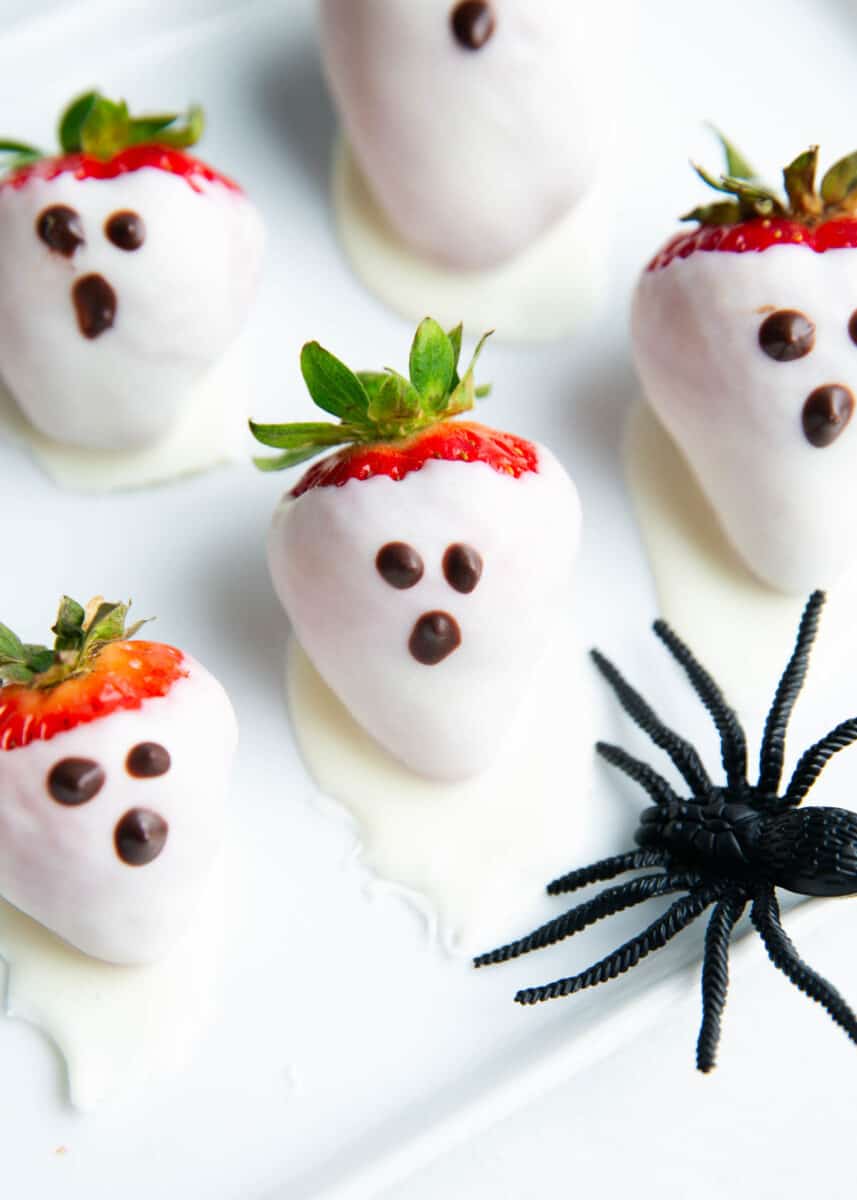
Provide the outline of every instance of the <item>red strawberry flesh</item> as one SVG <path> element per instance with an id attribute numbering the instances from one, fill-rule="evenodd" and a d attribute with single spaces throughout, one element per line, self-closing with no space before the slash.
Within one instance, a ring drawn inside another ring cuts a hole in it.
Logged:
<path id="1" fill-rule="evenodd" d="M 181 651 L 167 645 L 139 640 L 111 642 L 98 653 L 90 669 L 50 688 L 40 689 L 21 684 L 6 685 L 0 689 L 0 750 L 14 750 L 38 740 L 48 740 L 58 734 L 109 715 L 115 711 L 138 709 L 146 699 L 165 696 L 178 680 L 187 676 L 187 667 Z"/>
<path id="2" fill-rule="evenodd" d="M 131 146 L 106 161 L 79 153 L 43 159 L 19 168 L 0 181 L 0 188 L 20 189 L 34 178 L 49 181 L 68 173 L 80 180 L 97 180 L 112 179 L 145 168 L 152 168 L 181 177 L 194 191 L 200 191 L 202 182 L 216 182 L 235 192 L 242 190 L 236 182 L 203 162 L 178 150 L 153 144 Z"/>
<path id="3" fill-rule="evenodd" d="M 309 469 L 290 493 L 297 497 L 314 488 L 335 486 L 340 487 L 351 480 L 365 480 L 378 476 L 385 476 L 398 482 L 430 461 L 482 462 L 499 472 L 517 478 L 526 472 L 538 472 L 538 457 L 536 447 L 524 439 L 471 422 L 447 421 L 435 425 L 409 438 L 397 442 L 353 445 L 324 458 Z"/>
<path id="4" fill-rule="evenodd" d="M 697 252 L 722 252 L 735 253 L 762 252 L 775 246 L 790 245 L 802 245 L 815 252 L 822 253 L 829 250 L 857 248 L 857 218 L 845 216 L 810 225 L 786 218 L 758 218 L 729 225 L 703 225 L 689 232 L 682 232 L 669 241 L 648 264 L 648 271 L 662 269 L 677 259 L 685 259 Z"/>

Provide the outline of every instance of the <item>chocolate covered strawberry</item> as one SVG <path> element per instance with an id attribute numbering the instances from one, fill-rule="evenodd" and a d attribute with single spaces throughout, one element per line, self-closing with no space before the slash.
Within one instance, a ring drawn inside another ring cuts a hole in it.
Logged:
<path id="1" fill-rule="evenodd" d="M 115 963 L 144 963 L 162 956 L 183 931 L 199 902 L 204 883 L 223 841 L 223 810 L 228 774 L 236 743 L 236 721 L 223 687 L 197 662 L 172 646 L 136 639 L 139 624 L 126 629 L 127 606 L 95 600 L 85 609 L 66 596 L 59 609 L 53 647 L 26 644 L 0 624 L 0 895 L 86 954 Z"/>
<path id="2" fill-rule="evenodd" d="M 633 307 L 634 356 L 649 402 L 692 466 L 727 535 L 751 571 L 781 591 L 799 593 L 833 582 L 857 560 L 853 511 L 857 503 L 857 422 L 853 422 L 857 371 L 857 153 L 833 164 L 816 187 L 817 147 L 810 148 L 785 169 L 783 197 L 760 183 L 741 156 L 726 142 L 727 174 L 715 179 L 697 167 L 702 178 L 725 198 L 687 214 L 696 227 L 675 237 L 651 260 L 637 286 Z"/>
<path id="3" fill-rule="evenodd" d="M 202 112 L 194 107 L 183 121 L 176 113 L 132 118 L 124 102 L 114 103 L 94 92 L 78 98 L 65 112 L 59 124 L 60 153 L 54 156 L 15 142 L 0 142 L 7 168 L 0 180 L 0 375 L 32 425 L 57 441 L 92 448 L 121 450 L 156 444 L 172 431 L 188 408 L 194 386 L 236 336 L 247 314 L 260 264 L 263 231 L 258 214 L 236 183 L 185 152 L 202 134 Z"/>
<path id="4" fill-rule="evenodd" d="M 514 257 L 563 218 L 591 188 L 616 91 L 616 58 L 625 6 L 570 3 L 566 0 L 463 0 L 457 4 L 446 0 L 322 0 L 320 7 L 322 49 L 327 76 L 350 145 L 373 198 L 403 242 L 427 257 L 457 269 L 488 268 Z"/>
<path id="5" fill-rule="evenodd" d="M 580 508 L 575 487 L 550 451 L 532 442 L 458 418 L 474 406 L 474 362 L 459 376 L 460 327 L 448 334 L 429 318 L 420 324 L 411 349 L 409 378 L 397 373 L 354 373 L 315 342 L 302 348 L 301 370 L 315 404 L 339 421 L 251 426 L 262 443 L 282 450 L 277 458 L 256 460 L 263 469 L 283 469 L 340 446 L 308 470 L 277 507 L 270 532 L 269 561 L 273 582 L 298 638 L 324 679 L 359 721 L 387 750 L 423 776 L 452 780 L 474 775 L 489 766 L 506 742 L 540 657 L 547 651 L 558 622 L 568 619 L 568 590 L 580 532 Z"/>

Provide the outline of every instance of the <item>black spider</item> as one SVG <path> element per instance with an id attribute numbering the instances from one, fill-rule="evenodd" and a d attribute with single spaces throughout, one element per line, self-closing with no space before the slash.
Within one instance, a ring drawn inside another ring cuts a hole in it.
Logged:
<path id="1" fill-rule="evenodd" d="M 857 895 L 857 813 L 831 807 L 797 809 L 832 756 L 857 740 L 857 717 L 844 721 L 802 754 L 784 794 L 779 794 L 788 721 L 805 678 L 825 596 L 819 590 L 810 597 L 801 619 L 795 647 L 780 682 L 764 728 L 757 784 L 748 783 L 745 733 L 717 684 L 665 621 L 655 622 L 654 631 L 681 666 L 714 721 L 720 737 L 725 786 L 713 783 L 694 747 L 667 727 L 606 658 L 593 650 L 594 662 L 631 718 L 668 754 L 691 790 L 691 799 L 681 799 L 657 772 L 616 745 L 597 743 L 598 753 L 644 788 L 656 805 L 643 811 L 635 839 L 640 848 L 573 871 L 548 885 L 548 894 L 559 895 L 636 870 L 654 867 L 663 869 L 606 889 L 523 938 L 474 959 L 477 966 L 500 963 L 574 935 L 595 922 L 655 897 L 684 892 L 657 920 L 612 953 L 579 974 L 539 987 L 521 990 L 514 999 L 524 1005 L 568 995 L 617 977 L 663 946 L 715 904 L 707 929 L 701 978 L 703 1015 L 697 1046 L 697 1068 L 706 1073 L 714 1067 L 728 985 L 728 949 L 733 928 L 746 907 L 773 963 L 806 995 L 821 1004 L 852 1040 L 857 1041 L 857 1018 L 836 989 L 802 961 L 781 924 L 776 887 L 809 896 Z"/>

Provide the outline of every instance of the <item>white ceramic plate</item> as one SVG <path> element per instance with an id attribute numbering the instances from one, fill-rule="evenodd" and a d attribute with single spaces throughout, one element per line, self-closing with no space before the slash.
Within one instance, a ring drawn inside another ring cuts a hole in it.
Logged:
<path id="1" fill-rule="evenodd" d="M 240 716 L 242 744 L 232 800 L 228 956 L 220 1019 L 184 1075 L 82 1118 L 66 1108 L 62 1065 L 38 1032 L 11 1020 L 0 1021 L 0 1144 L 4 1188 L 15 1197 L 143 1198 L 155 1193 L 223 1198 L 367 1196 L 448 1144 L 638 1034 L 672 996 L 696 984 L 680 964 L 699 955 L 694 935 L 621 982 L 564 1003 L 523 1011 L 510 1002 L 517 986 L 570 972 L 611 948 L 643 918 L 616 920 L 568 946 L 478 975 L 428 944 L 419 918 L 395 897 L 368 898 L 347 827 L 320 812 L 290 735 L 281 688 L 285 622 L 268 583 L 262 541 L 281 483 L 240 465 L 148 492 L 93 499 L 56 491 L 17 447 L 0 444 L 0 617 L 31 637 L 42 635 L 59 594 L 133 596 L 142 614 L 158 614 L 157 635 L 194 653 L 226 683 Z M 635 271 L 698 194 L 685 162 L 689 151 L 715 159 L 697 120 L 714 115 L 770 172 L 820 135 L 830 156 L 850 150 L 850 104 L 830 105 L 829 95 L 851 96 L 857 37 L 850 5 L 759 1 L 722 0 L 716 22 L 674 0 L 663 0 L 640 30 L 638 68 L 629 78 L 623 161 L 611 165 L 624 214 L 614 228 L 611 306 L 574 342 L 527 351 L 492 344 L 482 363 L 496 385 L 488 420 L 551 444 L 577 480 L 587 513 L 578 610 L 571 618 L 653 694 L 663 711 L 713 754 L 714 739 L 646 626 L 656 613 L 654 593 L 621 479 L 619 447 L 623 414 L 636 389 L 627 360 L 626 298 Z M 404 361 L 411 330 L 368 297 L 343 263 L 331 226 L 326 180 L 334 124 L 317 65 L 310 0 L 155 0 L 133 7 L 97 0 L 29 5 L 0 1 L 0 120 L 4 133 L 44 143 L 65 100 L 94 83 L 142 108 L 205 101 L 210 129 L 200 153 L 242 181 L 260 205 L 270 230 L 270 249 L 262 293 L 247 334 L 259 418 L 296 418 L 311 411 L 296 371 L 300 344 L 316 336 L 355 366 Z M 590 835 L 607 852 L 629 843 L 640 799 L 598 773 L 604 820 Z M 605 701 L 601 732 L 631 742 L 630 728 Z M 824 780 L 828 799 L 857 776 L 854 757 Z M 825 730 L 816 713 L 803 708 L 792 747 Z M 815 95 L 807 81 L 822 60 L 825 76 Z M 835 716 L 852 707 L 844 681 Z M 788 43 L 774 46 L 772 30 L 786 27 Z M 575 780 L 558 781 L 575 805 Z"/>

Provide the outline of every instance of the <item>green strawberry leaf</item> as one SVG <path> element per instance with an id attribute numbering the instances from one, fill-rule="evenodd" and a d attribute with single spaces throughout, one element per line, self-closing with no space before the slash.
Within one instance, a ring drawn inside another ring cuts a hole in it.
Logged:
<path id="1" fill-rule="evenodd" d="M 40 674 L 48 670 L 54 665 L 56 658 L 54 650 L 38 644 L 24 644 L 25 657 L 24 665 L 35 674 Z"/>
<path id="2" fill-rule="evenodd" d="M 309 342 L 302 348 L 300 361 L 302 374 L 309 392 L 316 405 L 325 411 L 345 421 L 358 423 L 366 418 L 369 399 L 359 378 L 346 366 L 317 342 Z"/>
<path id="3" fill-rule="evenodd" d="M 99 93 L 94 90 L 81 95 L 71 102 L 61 116 L 58 131 L 59 142 L 62 150 L 66 153 L 73 153 L 80 152 L 83 147 L 83 129 L 92 110 L 99 99 Z"/>
<path id="4" fill-rule="evenodd" d="M 0 156 L 7 158 L 2 164 L 2 169 L 12 171 L 46 157 L 44 153 L 37 148 L 25 143 L 11 140 L 0 140 Z"/>
<path id="5" fill-rule="evenodd" d="M 422 406 L 420 394 L 409 380 L 389 368 L 385 379 L 370 403 L 367 415 L 370 421 L 377 426 L 403 426 L 411 423 L 420 416 Z"/>
<path id="6" fill-rule="evenodd" d="M 253 458 L 254 465 L 263 472 L 276 472 L 299 464 L 317 456 L 324 448 L 314 445 L 287 451 L 278 456 L 265 456 Z"/>
<path id="7" fill-rule="evenodd" d="M 25 653 L 23 644 L 10 628 L 0 623 L 0 663 L 8 662 L 12 663 L 24 661 Z"/>
<path id="8" fill-rule="evenodd" d="M 715 125 L 708 123 L 708 128 L 712 130 L 719 141 L 724 153 L 726 169 L 725 174 L 729 177 L 749 181 L 757 178 L 757 173 L 746 159 Z"/>
<path id="9" fill-rule="evenodd" d="M 818 146 L 812 146 L 791 162 L 783 171 L 784 186 L 792 208 L 795 212 L 807 215 L 818 213 L 820 207 L 816 193 L 815 184 L 819 150 Z"/>
<path id="10" fill-rule="evenodd" d="M 370 403 L 383 385 L 387 377 L 387 372 L 356 372 L 357 376 L 364 388 L 369 399 Z"/>
<path id="11" fill-rule="evenodd" d="M 181 114 L 170 114 L 152 115 L 131 119 L 129 136 L 131 144 L 155 143 L 177 149 L 185 149 L 197 143 L 202 137 L 204 130 L 204 113 L 200 105 L 192 105 L 187 112 L 184 125 L 177 123 L 181 121 Z"/>
<path id="12" fill-rule="evenodd" d="M 84 632 L 85 610 L 80 604 L 67 596 L 63 596 L 55 623 L 51 631 L 56 635 L 55 648 L 58 652 L 78 649 L 82 646 L 84 639 Z"/>
<path id="13" fill-rule="evenodd" d="M 679 218 L 682 222 L 694 221 L 706 226 L 729 225 L 738 223 L 741 219 L 741 206 L 735 201 L 724 201 L 713 204 L 697 207 Z"/>
<path id="14" fill-rule="evenodd" d="M 251 420 L 249 423 L 252 434 L 261 444 L 278 449 L 293 449 L 312 446 L 316 446 L 320 449 L 341 444 L 348 440 L 348 427 L 325 422 L 309 422 L 280 425 L 276 424 L 260 424 Z"/>
<path id="15" fill-rule="evenodd" d="M 4 684 L 13 683 L 26 684 L 31 682 L 34 677 L 34 673 L 27 667 L 21 664 L 7 663 L 0 663 L 0 683 Z"/>
<path id="16" fill-rule="evenodd" d="M 826 207 L 840 207 L 857 188 L 857 152 L 846 156 L 835 163 L 823 176 L 820 187 L 820 196 Z"/>
<path id="17" fill-rule="evenodd" d="M 450 391 L 456 367 L 456 354 L 451 340 L 438 323 L 431 318 L 425 318 L 418 327 L 411 347 L 409 364 L 410 380 L 413 386 L 429 406 L 436 410 L 441 407 Z"/>
<path id="18" fill-rule="evenodd" d="M 129 604 L 103 601 L 96 608 L 85 627 L 84 651 L 89 650 L 95 643 L 103 643 L 122 639 L 125 633 L 125 625 L 128 612 Z"/>
<path id="19" fill-rule="evenodd" d="M 113 102 L 98 94 L 80 127 L 81 150 L 86 154 L 105 160 L 110 159 L 130 144 L 130 115 L 126 101 Z"/>

